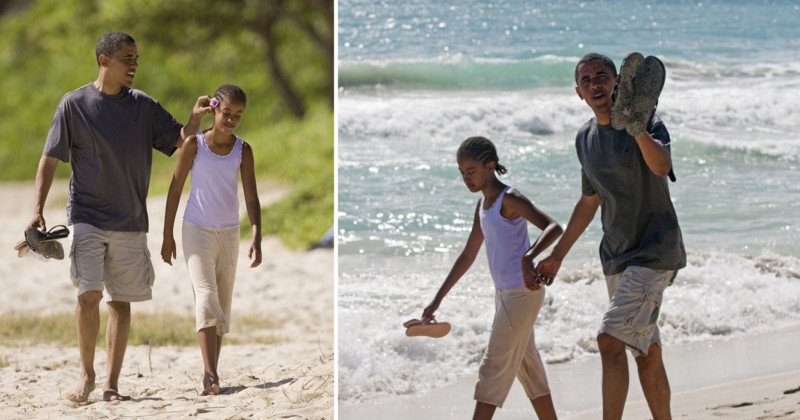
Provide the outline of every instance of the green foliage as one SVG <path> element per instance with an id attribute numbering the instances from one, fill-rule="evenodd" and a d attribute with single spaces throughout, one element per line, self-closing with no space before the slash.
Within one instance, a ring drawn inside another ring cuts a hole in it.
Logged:
<path id="1" fill-rule="evenodd" d="M 204 0 L 144 0 L 133 2 L 125 0 L 35 0 L 28 7 L 6 11 L 0 18 L 0 88 L 4 94 L 0 106 L 0 132 L 4 133 L 0 162 L 3 169 L 2 181 L 33 179 L 55 108 L 64 94 L 95 79 L 98 71 L 93 49 L 97 40 L 103 33 L 114 30 L 130 33 L 137 41 L 140 58 L 134 87 L 143 90 L 155 98 L 181 122 L 185 123 L 197 97 L 211 93 L 222 83 L 242 85 L 248 96 L 247 110 L 237 133 L 252 145 L 255 152 L 257 177 L 276 179 L 298 190 L 290 196 L 313 197 L 314 203 L 304 203 L 304 220 L 297 221 L 298 212 L 288 212 L 294 222 L 273 223 L 282 226 L 305 226 L 306 232 L 300 235 L 268 229 L 300 247 L 299 241 L 313 241 L 333 223 L 333 185 L 323 180 L 333 178 L 333 113 L 331 107 L 332 83 L 328 56 L 313 37 L 296 22 L 301 21 L 323 34 L 327 28 L 323 14 L 315 12 L 306 1 Z M 263 19 L 276 11 L 277 6 L 286 18 L 279 19 L 274 28 L 274 43 L 281 67 L 308 108 L 305 119 L 298 120 L 286 109 L 269 74 L 267 62 L 267 45 L 261 32 Z M 175 160 L 155 152 L 150 193 L 162 194 L 167 191 Z M 57 177 L 69 177 L 69 165 L 60 164 Z M 310 195 L 301 192 L 311 187 L 331 187 Z M 281 203 L 287 209 L 295 204 Z M 207 117 L 203 126 L 211 125 Z"/>

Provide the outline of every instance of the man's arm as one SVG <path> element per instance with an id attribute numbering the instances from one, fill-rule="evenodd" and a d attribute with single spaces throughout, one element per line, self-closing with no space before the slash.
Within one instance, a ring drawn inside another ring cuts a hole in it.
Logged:
<path id="1" fill-rule="evenodd" d="M 644 158 L 646 164 L 654 174 L 660 177 L 667 177 L 672 166 L 670 152 L 661 142 L 654 138 L 646 131 L 639 134 L 635 137 L 636 142 Z"/>
<path id="2" fill-rule="evenodd" d="M 29 227 L 34 227 L 46 229 L 46 223 L 43 216 L 43 211 L 47 196 L 51 187 L 54 176 L 58 163 L 58 159 L 50 156 L 42 155 L 37 171 L 35 181 L 35 203 L 33 217 Z"/>
<path id="3" fill-rule="evenodd" d="M 213 108 L 210 105 L 210 97 L 206 95 L 198 97 L 198 98 L 192 110 L 191 114 L 187 123 L 181 130 L 179 139 L 176 145 L 178 148 L 182 147 L 184 140 L 189 136 L 196 134 L 200 129 L 200 124 L 203 116 L 207 113 L 212 112 Z"/>
<path id="4" fill-rule="evenodd" d="M 539 262 L 535 269 L 535 274 L 537 281 L 548 285 L 551 284 L 559 269 L 563 260 L 571 248 L 592 221 L 600 204 L 600 196 L 596 193 L 591 195 L 582 194 L 575 206 L 567 227 L 563 235 L 553 249 L 550 255 Z"/>

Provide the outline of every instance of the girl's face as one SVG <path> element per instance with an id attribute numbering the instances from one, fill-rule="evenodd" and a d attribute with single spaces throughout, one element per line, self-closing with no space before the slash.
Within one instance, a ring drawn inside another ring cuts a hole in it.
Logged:
<path id="1" fill-rule="evenodd" d="M 478 192 L 482 190 L 494 180 L 495 161 L 491 161 L 484 164 L 470 157 L 460 157 L 458 160 L 458 166 L 465 186 L 472 192 Z"/>
<path id="2" fill-rule="evenodd" d="M 221 98 L 219 104 L 214 110 L 214 127 L 227 134 L 232 134 L 239 125 L 245 108 L 245 104 L 238 101 L 231 101 L 225 98 Z"/>

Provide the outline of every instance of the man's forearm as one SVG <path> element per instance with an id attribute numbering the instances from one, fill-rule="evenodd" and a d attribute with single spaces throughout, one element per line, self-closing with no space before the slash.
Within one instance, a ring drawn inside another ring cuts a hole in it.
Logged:
<path id="1" fill-rule="evenodd" d="M 35 200 L 34 215 L 42 215 L 47 196 L 51 187 L 58 161 L 57 159 L 46 155 L 42 155 L 37 170 L 35 181 Z"/>
<path id="2" fill-rule="evenodd" d="M 592 196 L 582 196 L 576 205 L 564 233 L 551 252 L 551 256 L 563 260 L 574 244 L 592 221 L 599 205 L 599 199 L 596 194 Z"/>

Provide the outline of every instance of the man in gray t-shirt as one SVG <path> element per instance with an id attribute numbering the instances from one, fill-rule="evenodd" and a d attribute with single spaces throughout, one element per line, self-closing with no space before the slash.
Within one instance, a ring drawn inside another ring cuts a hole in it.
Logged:
<path id="1" fill-rule="evenodd" d="M 95 385 L 94 352 L 100 324 L 99 306 L 104 288 L 109 295 L 108 306 L 109 317 L 107 332 L 108 373 L 103 395 L 105 401 L 131 399 L 118 393 L 118 380 L 126 348 L 130 323 L 130 303 L 150 299 L 154 276 L 146 241 L 148 226 L 146 200 L 149 184 L 153 148 L 169 156 L 180 147 L 185 136 L 197 132 L 202 116 L 211 110 L 207 96 L 197 98 L 187 125 L 183 127 L 155 100 L 143 92 L 131 88 L 138 65 L 138 52 L 134 39 L 127 34 L 112 32 L 104 35 L 95 46 L 99 72 L 95 81 L 64 95 L 56 110 L 36 175 L 34 213 L 30 226 L 46 230 L 43 209 L 59 161 L 71 163 L 72 172 L 67 209 L 68 223 L 73 226 L 73 239 L 70 253 L 72 282 L 78 288 L 77 311 L 77 328 L 82 367 L 81 383 L 67 398 L 78 403 L 86 402 Z"/>
<path id="2" fill-rule="evenodd" d="M 576 93 L 594 111 L 594 117 L 579 130 L 576 139 L 576 149 L 581 166 L 582 194 L 575 207 L 565 232 L 548 257 L 540 261 L 536 269 L 537 280 L 549 285 L 557 273 L 565 256 L 592 220 L 598 208 L 602 209 L 603 236 L 600 247 L 600 256 L 607 284 L 609 306 L 603 318 L 597 339 L 603 367 L 602 378 L 603 418 L 621 418 L 628 390 L 628 372 L 626 346 L 634 354 L 643 391 L 654 418 L 670 418 L 670 389 L 661 354 L 661 345 L 657 322 L 664 289 L 671 284 L 677 271 L 687 265 L 680 227 L 670 198 L 667 180 L 672 168 L 668 132 L 662 121 L 655 114 L 643 132 L 644 123 L 618 131 L 611 125 L 612 93 L 619 77 L 612 61 L 601 54 L 589 54 L 580 60 L 575 69 Z"/>

